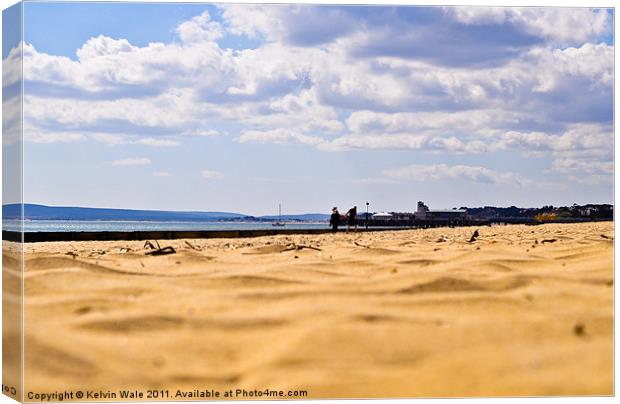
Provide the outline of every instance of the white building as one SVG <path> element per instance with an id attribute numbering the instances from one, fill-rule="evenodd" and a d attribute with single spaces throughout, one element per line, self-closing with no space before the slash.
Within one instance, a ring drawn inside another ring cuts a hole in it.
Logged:
<path id="1" fill-rule="evenodd" d="M 429 209 L 422 201 L 419 201 L 417 205 L 417 209 L 414 215 L 416 220 L 438 220 L 445 221 L 462 220 L 466 219 L 467 213 L 466 209 L 456 209 L 434 210 Z"/>

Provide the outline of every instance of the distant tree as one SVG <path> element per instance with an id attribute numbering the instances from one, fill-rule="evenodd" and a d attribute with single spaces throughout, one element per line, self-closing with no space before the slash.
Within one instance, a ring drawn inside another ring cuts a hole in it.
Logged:
<path id="1" fill-rule="evenodd" d="M 544 222 L 555 221 L 557 218 L 557 214 L 549 212 L 544 212 L 546 213 L 540 213 L 538 214 L 534 217 L 536 221 L 540 222 Z"/>

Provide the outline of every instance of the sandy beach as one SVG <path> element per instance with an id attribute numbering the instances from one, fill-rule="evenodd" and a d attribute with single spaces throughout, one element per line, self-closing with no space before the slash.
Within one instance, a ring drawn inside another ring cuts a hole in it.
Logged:
<path id="1" fill-rule="evenodd" d="M 448 228 L 364 233 L 282 236 L 236 239 L 159 241 L 176 249 L 175 255 L 145 256 L 144 242 L 85 242 L 37 243 L 25 245 L 25 391 L 48 392 L 63 390 L 169 389 L 173 393 L 178 389 L 307 389 L 307 398 L 593 395 L 613 395 L 613 222 L 598 223 Z M 468 242 L 476 228 L 480 233 L 476 241 Z"/>

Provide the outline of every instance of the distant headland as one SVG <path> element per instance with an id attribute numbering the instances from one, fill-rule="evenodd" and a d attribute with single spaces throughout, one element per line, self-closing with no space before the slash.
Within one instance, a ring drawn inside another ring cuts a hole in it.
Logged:
<path id="1" fill-rule="evenodd" d="M 279 220 L 303 222 L 324 222 L 329 220 L 329 214 L 311 213 L 276 216 L 278 215 L 256 216 L 232 212 L 206 211 L 168 211 L 78 207 L 48 206 L 36 204 L 23 204 L 25 220 L 39 220 L 114 221 L 155 221 L 198 222 L 231 221 L 250 222 L 263 221 L 267 222 Z M 366 212 L 360 213 L 360 219 L 376 222 L 388 223 L 392 221 L 407 221 L 415 218 L 434 219 L 461 217 L 480 220 L 501 218 L 550 220 L 577 219 L 613 220 L 613 204 L 592 204 L 564 206 L 558 207 L 549 205 L 538 208 L 502 207 L 487 206 L 481 207 L 465 207 L 438 210 L 430 209 L 422 202 L 418 202 L 416 212 L 370 212 L 366 218 Z M 18 219 L 21 215 L 21 204 L 8 204 L 2 206 L 3 219 Z"/>

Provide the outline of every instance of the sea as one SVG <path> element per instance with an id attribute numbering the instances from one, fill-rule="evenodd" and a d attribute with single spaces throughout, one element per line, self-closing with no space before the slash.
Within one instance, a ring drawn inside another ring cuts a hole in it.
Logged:
<path id="1" fill-rule="evenodd" d="M 192 231 L 215 230 L 250 230 L 273 229 L 292 229 L 296 230 L 311 229 L 328 229 L 328 222 L 286 222 L 284 227 L 272 226 L 272 222 L 234 222 L 218 221 L 210 222 L 202 221 L 198 222 L 184 221 L 106 221 L 102 220 L 92 221 L 64 220 L 25 220 L 23 223 L 25 232 L 92 232 L 115 231 L 127 232 L 136 231 Z M 19 232 L 22 230 L 20 220 L 3 220 L 2 230 Z"/>

